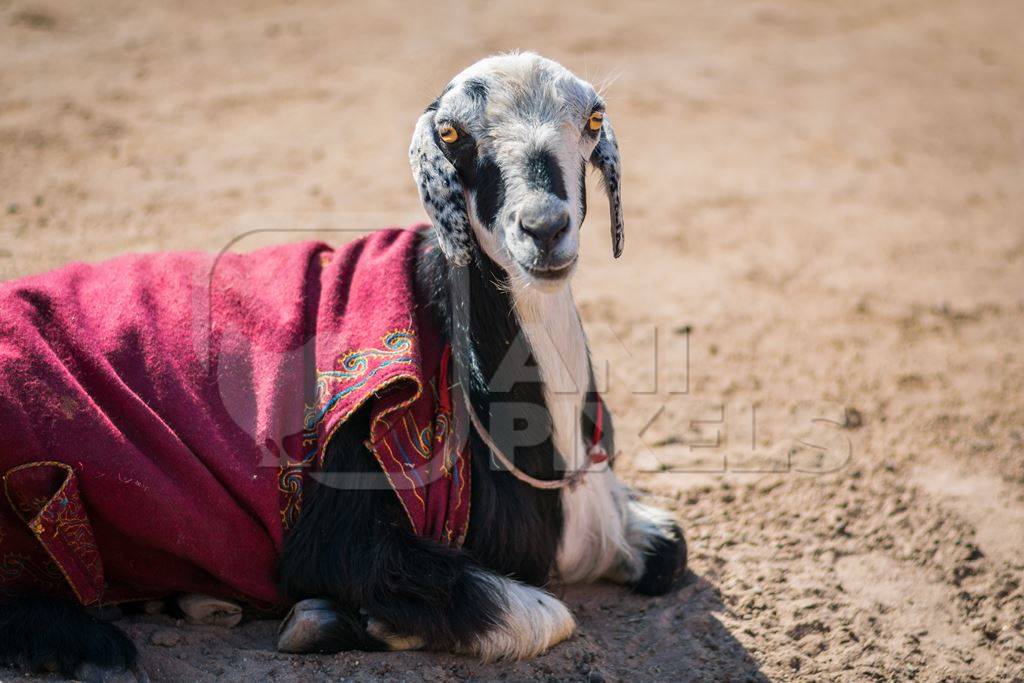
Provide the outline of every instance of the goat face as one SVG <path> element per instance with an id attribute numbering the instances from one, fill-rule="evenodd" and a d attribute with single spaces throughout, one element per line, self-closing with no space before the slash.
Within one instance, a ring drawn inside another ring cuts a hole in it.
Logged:
<path id="1" fill-rule="evenodd" d="M 610 202 L 613 252 L 616 257 L 622 252 L 623 236 L 618 149 L 603 101 L 593 87 L 553 61 L 531 54 L 518 54 L 486 58 L 460 73 L 419 119 L 410 150 L 410 159 L 422 199 L 447 257 L 458 266 L 470 263 L 474 241 L 517 282 L 545 287 L 566 280 L 573 270 L 578 256 L 579 231 L 586 212 L 585 170 L 588 159 L 601 171 Z"/>

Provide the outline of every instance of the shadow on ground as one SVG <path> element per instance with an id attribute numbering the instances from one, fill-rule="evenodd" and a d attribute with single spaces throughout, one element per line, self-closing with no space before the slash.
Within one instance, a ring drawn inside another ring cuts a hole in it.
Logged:
<path id="1" fill-rule="evenodd" d="M 578 617 L 578 634 L 545 655 L 530 661 L 483 664 L 466 657 L 426 652 L 382 653 L 347 652 L 335 655 L 299 656 L 279 654 L 274 649 L 276 620 L 249 621 L 232 630 L 188 625 L 166 616 L 128 616 L 119 623 L 139 645 L 142 666 L 152 680 L 325 680 L 329 679 L 438 681 L 447 680 L 554 680 L 627 681 L 767 680 L 754 658 L 716 616 L 727 610 L 716 587 L 705 579 L 689 572 L 671 594 L 656 598 L 633 595 L 621 587 L 606 584 L 568 587 L 557 591 Z M 8 672 L 0 670 L 0 679 L 9 680 Z"/>

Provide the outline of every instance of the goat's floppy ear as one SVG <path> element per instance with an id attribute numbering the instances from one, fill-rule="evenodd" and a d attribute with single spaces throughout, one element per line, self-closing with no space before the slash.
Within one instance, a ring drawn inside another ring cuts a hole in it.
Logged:
<path id="1" fill-rule="evenodd" d="M 590 158 L 591 163 L 600 170 L 603 178 L 603 183 L 609 202 L 612 245 L 614 258 L 618 258 L 622 254 L 624 242 L 624 227 L 621 197 L 621 167 L 617 141 L 609 118 L 606 114 L 603 119 L 599 140 Z"/>
<path id="2" fill-rule="evenodd" d="M 463 189 L 456 170 L 439 148 L 434 127 L 434 111 L 428 110 L 417 122 L 409 152 L 410 162 L 423 205 L 436 231 L 441 249 L 452 264 L 457 266 L 468 265 L 472 250 L 472 236 Z"/>

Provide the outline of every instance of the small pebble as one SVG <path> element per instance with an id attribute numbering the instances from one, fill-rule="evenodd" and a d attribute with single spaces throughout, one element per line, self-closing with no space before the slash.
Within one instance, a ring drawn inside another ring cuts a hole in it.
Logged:
<path id="1" fill-rule="evenodd" d="M 165 647 L 174 647 L 180 642 L 181 638 L 179 631 L 169 629 L 161 629 L 152 633 L 150 637 L 150 643 L 154 645 Z"/>

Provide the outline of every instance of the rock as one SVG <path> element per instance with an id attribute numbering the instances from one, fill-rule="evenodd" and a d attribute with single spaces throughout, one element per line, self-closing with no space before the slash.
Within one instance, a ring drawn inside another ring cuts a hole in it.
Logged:
<path id="1" fill-rule="evenodd" d="M 243 610 L 240 604 L 234 602 L 199 594 L 186 594 L 178 598 L 178 605 L 190 623 L 217 626 L 228 628 L 236 626 L 241 620 L 243 616 Z"/>
<path id="2" fill-rule="evenodd" d="M 160 629 L 152 633 L 149 639 L 151 644 L 163 647 L 173 647 L 179 644 L 181 640 L 181 635 L 177 630 L 169 629 Z"/>

